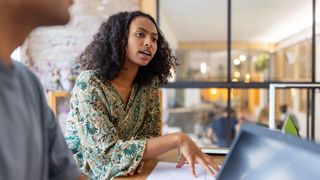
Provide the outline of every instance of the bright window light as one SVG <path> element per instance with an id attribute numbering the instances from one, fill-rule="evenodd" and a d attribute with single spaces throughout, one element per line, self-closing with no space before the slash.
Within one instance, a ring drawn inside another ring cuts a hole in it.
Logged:
<path id="1" fill-rule="evenodd" d="M 206 63 L 201 63 L 200 67 L 200 71 L 203 75 L 204 74 L 207 72 L 207 67 Z"/>
<path id="2" fill-rule="evenodd" d="M 21 60 L 21 52 L 20 54 L 21 50 L 20 52 L 20 47 L 19 47 L 15 49 L 13 53 L 12 53 L 10 57 L 11 57 L 11 59 L 15 60 L 20 62 Z"/>

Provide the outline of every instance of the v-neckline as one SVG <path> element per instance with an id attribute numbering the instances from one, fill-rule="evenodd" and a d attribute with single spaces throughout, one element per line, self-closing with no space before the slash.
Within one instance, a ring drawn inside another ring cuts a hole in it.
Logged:
<path id="1" fill-rule="evenodd" d="M 130 107 L 132 103 L 136 90 L 136 84 L 133 84 L 130 92 L 129 98 L 127 103 L 126 104 L 124 100 L 121 96 L 117 89 L 113 86 L 111 82 L 108 83 L 110 87 L 113 92 L 117 97 L 119 99 L 120 99 L 121 104 L 124 110 L 127 111 L 128 107 Z"/>

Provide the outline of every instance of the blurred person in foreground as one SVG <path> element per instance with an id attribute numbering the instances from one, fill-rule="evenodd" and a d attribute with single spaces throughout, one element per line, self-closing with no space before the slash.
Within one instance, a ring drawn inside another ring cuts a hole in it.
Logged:
<path id="1" fill-rule="evenodd" d="M 0 0 L 0 96 L 0 179 L 11 180 L 35 180 L 58 179 L 64 180 L 73 179 L 82 179 L 81 174 L 66 144 L 52 112 L 47 105 L 43 90 L 37 78 L 32 73 L 19 63 L 11 60 L 10 56 L 13 51 L 22 44 L 30 32 L 37 27 L 41 26 L 58 25 L 64 25 L 70 20 L 68 9 L 72 2 L 65 0 Z"/>

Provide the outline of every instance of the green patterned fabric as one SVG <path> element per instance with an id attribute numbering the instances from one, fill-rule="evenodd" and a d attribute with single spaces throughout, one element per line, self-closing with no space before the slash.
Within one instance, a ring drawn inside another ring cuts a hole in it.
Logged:
<path id="1" fill-rule="evenodd" d="M 130 97 L 126 105 L 110 82 L 103 83 L 97 74 L 93 71 L 85 71 L 79 75 L 75 86 L 73 90 L 71 101 L 71 110 L 68 117 L 68 133 L 65 138 L 76 159 L 81 171 L 91 179 L 111 179 L 116 176 L 120 176 L 135 170 L 142 159 L 146 144 L 147 138 L 158 136 L 160 135 L 160 128 L 161 124 L 159 103 L 158 88 L 156 81 L 149 85 L 134 85 L 131 91 Z"/>

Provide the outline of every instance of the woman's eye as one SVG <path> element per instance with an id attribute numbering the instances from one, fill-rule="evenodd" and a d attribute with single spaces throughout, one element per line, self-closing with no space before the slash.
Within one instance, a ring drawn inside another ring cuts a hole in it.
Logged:
<path id="1" fill-rule="evenodd" d="M 153 43 L 154 42 L 157 42 L 158 40 L 158 38 L 152 38 Z"/>
<path id="2" fill-rule="evenodd" d="M 143 33 L 139 32 L 137 32 L 136 35 L 138 37 L 143 37 L 145 35 Z"/>

